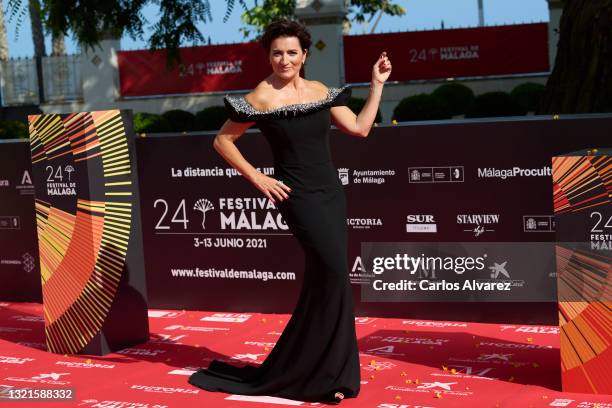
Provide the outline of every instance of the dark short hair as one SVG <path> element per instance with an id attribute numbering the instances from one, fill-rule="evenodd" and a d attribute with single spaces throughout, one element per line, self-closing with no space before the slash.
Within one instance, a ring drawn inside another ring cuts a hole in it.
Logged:
<path id="1" fill-rule="evenodd" d="M 286 19 L 280 19 L 268 24 L 265 29 L 260 41 L 264 48 L 265 48 L 269 53 L 272 41 L 279 37 L 297 37 L 303 50 L 308 50 L 311 45 L 311 36 L 305 25 L 297 21 Z"/>

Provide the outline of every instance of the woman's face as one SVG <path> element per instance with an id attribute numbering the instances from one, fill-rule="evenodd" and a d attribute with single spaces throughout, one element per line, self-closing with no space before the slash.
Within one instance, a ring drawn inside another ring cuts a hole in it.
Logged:
<path id="1" fill-rule="evenodd" d="M 294 37 L 278 37 L 271 42 L 269 57 L 272 68 L 275 74 L 284 79 L 290 79 L 299 74 L 301 68 L 306 58 L 306 52 L 301 49 L 300 43 L 298 38 L 293 36 Z"/>

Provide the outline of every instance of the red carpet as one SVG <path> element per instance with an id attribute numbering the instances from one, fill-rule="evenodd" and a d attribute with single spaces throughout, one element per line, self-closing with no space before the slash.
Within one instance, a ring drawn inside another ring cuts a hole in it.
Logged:
<path id="1" fill-rule="evenodd" d="M 206 392 L 187 383 L 187 376 L 199 366 L 206 366 L 213 358 L 236 362 L 258 363 L 264 360 L 290 316 L 255 313 L 233 314 L 211 312 L 150 310 L 151 341 L 104 357 L 57 355 L 45 352 L 42 307 L 39 303 L 0 303 L 0 392 L 15 388 L 74 388 L 76 395 L 71 402 L 17 402 L 1 401 L 0 407 L 61 407 L 72 406 L 113 408 L 216 407 L 320 406 L 324 405 L 266 397 L 253 397 Z M 362 382 L 360 397 L 340 403 L 344 407 L 394 408 L 497 407 L 539 407 L 612 408 L 612 395 L 571 394 L 558 392 L 560 382 L 558 328 L 548 326 L 528 326 L 370 318 L 358 318 L 356 322 L 361 354 Z"/>

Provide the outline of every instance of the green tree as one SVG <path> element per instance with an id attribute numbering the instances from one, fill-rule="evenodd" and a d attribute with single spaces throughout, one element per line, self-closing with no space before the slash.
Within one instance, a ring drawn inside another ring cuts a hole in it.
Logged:
<path id="1" fill-rule="evenodd" d="M 546 86 L 538 112 L 542 114 L 563 113 L 612 112 L 612 0 L 565 0 L 559 28 L 559 40 L 555 64 Z"/>
<path id="2" fill-rule="evenodd" d="M 127 35 L 136 40 L 144 40 L 145 26 L 153 30 L 147 41 L 150 49 L 166 49 L 169 67 L 180 62 L 179 47 L 188 44 L 202 44 L 206 41 L 197 24 L 212 21 L 211 0 L 42 0 L 45 25 L 54 37 L 72 34 L 85 49 L 92 49 L 108 36 L 119 37 Z M 245 38 L 252 32 L 259 33 L 264 26 L 274 19 L 284 17 L 294 17 L 295 0 L 265 0 L 260 4 L 260 0 L 255 0 L 252 6 L 247 5 L 247 0 L 224 0 L 227 8 L 224 20 L 227 20 L 238 4 L 244 9 L 243 20 L 254 28 L 243 30 Z M 379 12 L 391 15 L 401 15 L 405 13 L 404 9 L 388 0 L 350 0 L 350 11 L 353 20 L 359 22 Z M 10 0 L 8 5 L 11 15 L 19 15 L 21 20 L 25 14 L 28 0 Z M 149 4 L 156 4 L 159 8 L 158 21 L 148 22 L 144 17 L 141 10 Z"/>
<path id="3" fill-rule="evenodd" d="M 296 0 L 264 0 L 259 6 L 259 2 L 255 0 L 255 6 L 245 10 L 241 17 L 242 21 L 249 26 L 240 28 L 240 30 L 247 39 L 251 34 L 260 35 L 267 24 L 280 17 L 295 18 L 295 12 Z M 378 13 L 382 13 L 392 16 L 400 16 L 405 14 L 405 9 L 399 5 L 395 4 L 388 0 L 350 0 L 348 16 L 352 18 L 345 17 L 345 23 L 350 25 L 351 21 L 362 23 L 370 19 Z M 226 19 L 230 15 L 226 13 Z"/>
<path id="4" fill-rule="evenodd" d="M 3 1 L 0 0 L 0 62 L 8 60 L 9 56 L 8 45 L 8 40 L 5 22 L 4 13 Z"/>

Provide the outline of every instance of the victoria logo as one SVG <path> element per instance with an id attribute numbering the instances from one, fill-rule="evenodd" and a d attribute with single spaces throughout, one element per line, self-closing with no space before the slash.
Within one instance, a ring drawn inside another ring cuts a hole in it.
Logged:
<path id="1" fill-rule="evenodd" d="M 370 229 L 374 227 L 378 227 L 383 225 L 381 218 L 347 218 L 347 225 L 352 227 L 354 229 Z"/>
<path id="2" fill-rule="evenodd" d="M 406 221 L 406 233 L 437 233 L 437 225 L 433 215 L 408 215 Z"/>
<path id="3" fill-rule="evenodd" d="M 194 210 L 198 210 L 198 211 L 202 212 L 202 229 L 205 230 L 206 216 L 206 212 L 207 212 L 214 209 L 213 203 L 208 200 L 203 198 L 197 201 L 194 205 Z"/>

